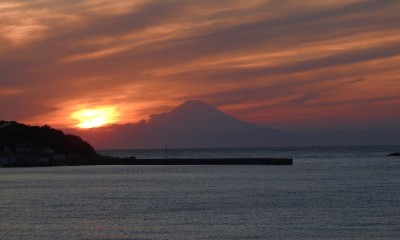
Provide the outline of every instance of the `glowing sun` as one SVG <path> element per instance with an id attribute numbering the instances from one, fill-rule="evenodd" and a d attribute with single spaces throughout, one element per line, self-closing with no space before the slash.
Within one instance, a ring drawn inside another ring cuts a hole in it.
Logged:
<path id="1" fill-rule="evenodd" d="M 90 128 L 99 127 L 116 122 L 119 115 L 119 114 L 115 108 L 111 107 L 99 107 L 101 108 L 85 109 L 81 110 L 71 113 L 71 117 L 79 122 L 75 126 L 79 127 L 80 128 Z"/>

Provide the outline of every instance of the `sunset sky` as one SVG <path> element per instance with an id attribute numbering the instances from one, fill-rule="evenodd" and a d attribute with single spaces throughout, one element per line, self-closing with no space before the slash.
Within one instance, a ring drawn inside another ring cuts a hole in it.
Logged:
<path id="1" fill-rule="evenodd" d="M 5 1 L 0 2 L 0 120 L 14 120 L 30 124 L 49 125 L 60 128 L 77 126 L 79 118 L 99 113 L 107 114 L 107 119 L 99 119 L 108 123 L 133 123 L 146 118 L 151 114 L 168 111 L 188 99 L 200 99 L 240 119 L 264 126 L 291 130 L 351 128 L 400 128 L 400 1 L 390 0 L 209 0 L 118 0 L 49 0 Z"/>

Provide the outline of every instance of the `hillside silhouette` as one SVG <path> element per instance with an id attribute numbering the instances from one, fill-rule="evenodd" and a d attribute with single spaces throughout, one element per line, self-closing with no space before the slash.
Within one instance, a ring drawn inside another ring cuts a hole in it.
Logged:
<path id="1" fill-rule="evenodd" d="M 5 151 L 5 150 L 13 152 L 17 150 L 18 146 L 24 145 L 29 147 L 29 151 L 38 152 L 44 149 L 49 148 L 54 149 L 56 152 L 64 154 L 70 158 L 93 158 L 98 156 L 95 150 L 88 142 L 84 141 L 81 137 L 69 134 L 65 134 L 60 130 L 54 129 L 46 125 L 41 127 L 37 126 L 31 126 L 12 121 L 0 121 L 0 151 Z"/>

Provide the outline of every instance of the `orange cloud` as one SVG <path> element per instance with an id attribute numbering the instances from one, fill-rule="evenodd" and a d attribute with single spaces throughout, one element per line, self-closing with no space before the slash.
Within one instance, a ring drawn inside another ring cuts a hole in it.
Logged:
<path id="1" fill-rule="evenodd" d="M 5 96 L 14 95 L 18 95 L 26 91 L 26 89 L 10 88 L 8 88 L 0 87 L 0 97 Z"/>
<path id="2" fill-rule="evenodd" d="M 245 1 L 159 1 L 153 0 L 131 1 L 76 1 L 59 0 L 18 3 L 0 3 L 0 41 L 1 45 L 0 64 L 0 114 L 6 118 L 39 124 L 44 121 L 55 126 L 72 126 L 76 123 L 68 116 L 82 107 L 115 106 L 120 114 L 118 123 L 137 122 L 150 114 L 166 111 L 187 99 L 202 99 L 240 118 L 261 124 L 281 127 L 311 126 L 317 123 L 328 126 L 357 122 L 365 118 L 381 121 L 395 121 L 400 119 L 400 114 L 396 108 L 399 102 L 399 83 L 400 45 L 399 20 L 400 2 L 379 0 L 325 1 L 299 1 L 291 0 L 282 2 L 257 0 Z M 23 92 L 17 89 L 30 89 Z"/>

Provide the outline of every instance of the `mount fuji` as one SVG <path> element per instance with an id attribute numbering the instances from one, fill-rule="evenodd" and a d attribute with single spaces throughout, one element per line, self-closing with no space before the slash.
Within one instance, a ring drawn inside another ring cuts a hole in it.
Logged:
<path id="1" fill-rule="evenodd" d="M 293 137 L 291 134 L 259 126 L 239 120 L 223 112 L 208 104 L 198 100 L 189 100 L 169 112 L 151 115 L 150 120 L 132 124 L 118 124 L 105 127 L 83 130 L 74 130 L 74 133 L 79 135 L 89 142 L 97 149 L 163 148 L 167 143 L 169 147 L 177 148 L 202 148 L 235 147 L 258 147 L 281 146 L 289 146 Z"/>

